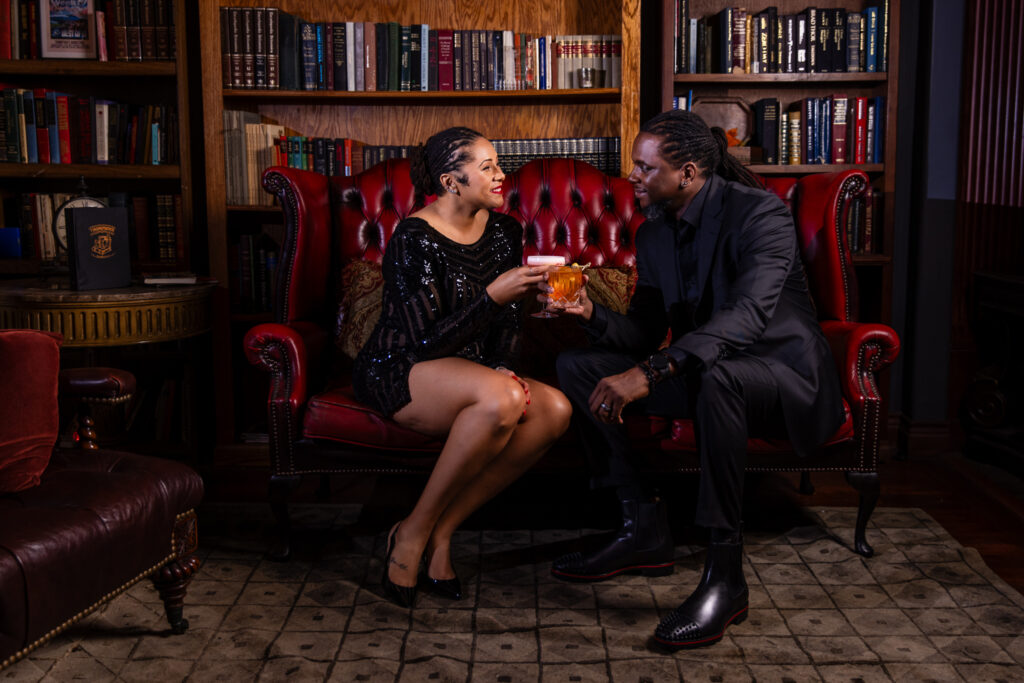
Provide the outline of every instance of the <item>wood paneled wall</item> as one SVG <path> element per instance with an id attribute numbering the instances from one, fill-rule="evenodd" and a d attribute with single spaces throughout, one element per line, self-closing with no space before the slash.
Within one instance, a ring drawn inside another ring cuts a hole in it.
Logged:
<path id="1" fill-rule="evenodd" d="M 966 6 L 958 193 L 957 228 L 954 257 L 952 326 L 954 350 L 972 347 L 971 324 L 973 298 L 972 273 L 982 271 L 1024 274 L 1024 4 L 1017 0 L 969 0 Z"/>

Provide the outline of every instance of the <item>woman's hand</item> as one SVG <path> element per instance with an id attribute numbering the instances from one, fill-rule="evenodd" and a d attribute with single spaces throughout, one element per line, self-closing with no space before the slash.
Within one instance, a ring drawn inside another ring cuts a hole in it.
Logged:
<path id="1" fill-rule="evenodd" d="M 519 377 L 511 370 L 502 366 L 495 369 L 501 373 L 509 376 L 518 382 L 523 389 L 526 399 L 526 406 L 529 406 L 531 401 L 529 385 L 525 380 Z M 523 415 L 524 417 L 526 413 L 526 408 L 524 408 Z"/>
<path id="2" fill-rule="evenodd" d="M 552 267 L 544 266 L 522 266 L 508 270 L 501 274 L 486 287 L 486 291 L 493 301 L 501 306 L 519 299 L 528 294 L 530 290 L 535 290 L 539 288 L 541 283 L 546 281 L 548 271 Z"/>

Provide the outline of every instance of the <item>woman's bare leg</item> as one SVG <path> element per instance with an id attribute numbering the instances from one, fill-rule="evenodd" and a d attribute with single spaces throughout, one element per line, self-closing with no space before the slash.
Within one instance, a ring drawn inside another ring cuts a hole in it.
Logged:
<path id="1" fill-rule="evenodd" d="M 418 363 L 413 366 L 409 379 L 411 401 L 394 415 L 395 422 L 423 433 L 448 437 L 424 489 L 411 512 L 398 529 L 390 567 L 386 568 L 392 581 L 401 586 L 415 586 L 420 559 L 436 523 L 455 497 L 507 444 L 526 405 L 523 388 L 511 377 L 464 359 L 446 358 Z"/>
<path id="2" fill-rule="evenodd" d="M 512 436 L 499 454 L 483 467 L 481 471 L 458 492 L 435 525 L 426 549 L 429 576 L 436 579 L 448 579 L 456 577 L 450 556 L 450 547 L 452 535 L 467 517 L 529 469 L 568 428 L 572 410 L 569 401 L 559 390 L 537 381 L 527 380 L 530 390 L 531 402 L 523 419 L 516 426 Z"/>

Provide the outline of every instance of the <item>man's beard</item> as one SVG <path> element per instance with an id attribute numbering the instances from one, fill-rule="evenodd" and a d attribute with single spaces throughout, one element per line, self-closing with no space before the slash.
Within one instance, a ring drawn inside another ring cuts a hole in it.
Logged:
<path id="1" fill-rule="evenodd" d="M 642 213 L 648 221 L 652 221 L 652 222 L 664 220 L 668 214 L 668 202 L 664 201 L 660 201 L 658 202 L 653 202 L 641 210 Z"/>

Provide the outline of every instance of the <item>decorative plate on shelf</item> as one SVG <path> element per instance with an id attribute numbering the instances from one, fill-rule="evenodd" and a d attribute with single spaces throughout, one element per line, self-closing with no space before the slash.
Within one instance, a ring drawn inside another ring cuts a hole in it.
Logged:
<path id="1" fill-rule="evenodd" d="M 730 147 L 742 145 L 746 145 L 749 141 L 753 130 L 753 113 L 750 107 L 742 98 L 724 96 L 720 97 L 702 97 L 694 100 L 691 110 L 702 118 L 710 127 L 719 126 L 725 131 Z"/>

